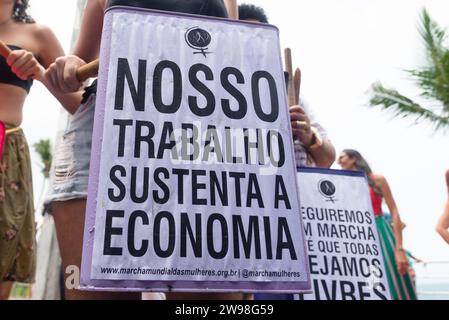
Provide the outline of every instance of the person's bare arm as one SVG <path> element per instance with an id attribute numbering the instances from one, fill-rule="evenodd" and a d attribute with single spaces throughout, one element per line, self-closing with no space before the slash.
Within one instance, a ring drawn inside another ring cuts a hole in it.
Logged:
<path id="1" fill-rule="evenodd" d="M 403 248 L 402 227 L 402 223 L 395 200 L 394 199 L 391 190 L 387 181 L 384 176 L 372 176 L 375 183 L 380 189 L 387 205 L 391 214 L 393 223 L 395 243 L 395 255 L 397 263 L 399 273 L 402 275 L 406 273 L 408 268 L 408 263 L 405 252 Z"/>
<path id="2" fill-rule="evenodd" d="M 380 187 L 382 194 L 389 209 L 392 219 L 394 226 L 395 240 L 397 249 L 402 249 L 402 231 L 400 227 L 401 221 L 397 207 L 390 188 L 388 183 L 385 177 L 381 176 L 373 176 L 374 182 L 375 180 L 376 185 Z"/>
<path id="3" fill-rule="evenodd" d="M 79 37 L 77 41 L 72 55 L 60 57 L 48 68 L 45 76 L 55 89 L 62 93 L 66 93 L 78 91 L 82 84 L 76 77 L 76 73 L 79 68 L 89 62 L 97 58 L 99 54 L 101 35 L 103 24 L 103 18 L 105 6 L 105 0 L 89 0 L 86 7 L 83 15 Z"/>
<path id="4" fill-rule="evenodd" d="M 443 214 L 440 219 L 437 225 L 436 230 L 447 243 L 449 244 L 449 200 L 448 198 Z"/>
<path id="5" fill-rule="evenodd" d="M 328 168 L 332 165 L 336 158 L 336 152 L 334 147 L 332 143 L 327 139 L 323 139 L 321 146 L 314 148 L 309 147 L 314 144 L 314 135 L 311 128 L 310 118 L 309 117 L 302 107 L 297 105 L 298 106 L 292 106 L 289 108 L 291 120 L 291 123 L 293 134 L 307 149 L 315 161 L 317 167 Z"/>
<path id="6" fill-rule="evenodd" d="M 308 149 L 309 152 L 312 156 L 315 161 L 317 167 L 324 168 L 330 168 L 334 162 L 336 158 L 336 153 L 335 148 L 332 143 L 328 140 L 327 139 L 323 139 L 323 141 L 322 145 L 317 148 L 313 149 Z"/>
<path id="7" fill-rule="evenodd" d="M 239 19 L 238 12 L 238 7 L 237 0 L 225 0 L 225 3 L 228 13 L 230 19 L 238 20 Z"/>
<path id="8" fill-rule="evenodd" d="M 58 58 L 64 55 L 64 51 L 55 35 L 52 30 L 47 27 L 42 26 L 38 26 L 36 32 L 36 38 L 39 44 L 38 59 L 39 63 L 46 69 Z M 76 111 L 80 103 L 82 97 L 82 92 L 69 93 L 65 94 L 54 90 L 48 82 L 44 81 L 44 83 L 49 90 L 68 112 L 72 114 Z"/>
<path id="9" fill-rule="evenodd" d="M 446 182 L 448 194 L 448 198 L 443 214 L 440 219 L 437 225 L 436 230 L 447 243 L 449 244 L 449 169 L 446 173 Z"/>
<path id="10" fill-rule="evenodd" d="M 90 62 L 98 58 L 99 54 L 101 37 L 103 25 L 103 19 L 105 7 L 105 0 L 89 0 L 86 6 L 83 16 L 79 35 L 72 54 L 82 59 L 87 62 Z"/>

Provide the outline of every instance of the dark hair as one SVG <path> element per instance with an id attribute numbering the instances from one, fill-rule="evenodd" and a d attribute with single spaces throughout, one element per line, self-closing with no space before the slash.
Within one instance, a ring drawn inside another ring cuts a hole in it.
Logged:
<path id="1" fill-rule="evenodd" d="M 263 8 L 250 4 L 242 4 L 238 6 L 239 14 L 239 20 L 256 20 L 262 23 L 268 23 L 268 18 Z"/>
<path id="2" fill-rule="evenodd" d="M 368 179 L 369 186 L 373 188 L 375 192 L 379 194 L 379 195 L 383 195 L 380 189 L 376 186 L 373 179 L 372 178 L 372 174 L 373 172 L 367 161 L 365 159 L 361 154 L 361 153 L 356 150 L 352 149 L 346 149 L 342 151 L 347 155 L 347 156 L 355 161 L 354 166 L 359 170 L 365 172 Z"/>
<path id="3" fill-rule="evenodd" d="M 29 6 L 29 0 L 15 0 L 12 17 L 16 22 L 27 23 L 35 23 L 34 19 L 27 13 L 27 10 Z"/>

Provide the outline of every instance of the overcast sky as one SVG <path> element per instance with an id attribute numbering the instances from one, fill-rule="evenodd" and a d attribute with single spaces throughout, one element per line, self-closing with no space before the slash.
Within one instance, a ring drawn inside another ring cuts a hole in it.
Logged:
<path id="1" fill-rule="evenodd" d="M 444 181 L 444 171 L 449 168 L 449 132 L 434 132 L 429 125 L 414 125 L 413 121 L 393 119 L 389 114 L 367 107 L 367 91 L 373 82 L 380 81 L 397 89 L 407 95 L 415 96 L 419 93 L 402 70 L 414 68 L 424 63 L 423 48 L 416 28 L 421 8 L 425 6 L 433 17 L 445 27 L 449 27 L 449 2 L 445 0 L 334 0 L 253 0 L 244 2 L 262 5 L 266 10 L 272 23 L 279 28 L 283 47 L 292 47 L 294 64 L 303 70 L 302 92 L 319 119 L 328 130 L 330 136 L 338 151 L 347 148 L 355 148 L 362 152 L 368 160 L 376 173 L 385 175 L 389 182 L 398 206 L 401 217 L 407 224 L 404 235 L 404 245 L 420 258 L 428 260 L 449 260 L 449 247 L 439 237 L 434 230 L 447 198 Z M 54 138 L 58 126 L 59 106 L 40 85 L 35 85 L 26 103 L 24 128 L 31 145 L 40 139 Z M 37 21 L 52 28 L 66 50 L 69 50 L 76 0 L 31 0 L 32 12 Z M 35 198 L 39 198 L 42 181 L 38 165 L 34 165 Z M 33 164 L 39 161 L 33 152 Z"/>

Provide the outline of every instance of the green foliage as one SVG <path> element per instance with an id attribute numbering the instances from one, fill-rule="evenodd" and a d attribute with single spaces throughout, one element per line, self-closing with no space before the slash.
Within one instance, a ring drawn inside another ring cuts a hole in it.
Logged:
<path id="1" fill-rule="evenodd" d="M 380 83 L 373 84 L 372 89 L 372 95 L 370 99 L 370 105 L 380 107 L 387 110 L 392 111 L 395 116 L 400 116 L 407 117 L 411 116 L 415 117 L 418 122 L 422 120 L 428 120 L 435 124 L 436 129 L 449 127 L 449 48 L 445 47 L 447 38 L 446 31 L 439 26 L 436 22 L 431 19 L 426 9 L 423 9 L 421 14 L 420 23 L 418 29 L 425 46 L 427 62 L 426 65 L 416 70 L 408 70 L 407 72 L 411 78 L 421 90 L 420 95 L 425 101 L 425 106 L 421 105 L 406 97 L 394 89 L 385 87 Z"/>
<path id="2" fill-rule="evenodd" d="M 41 140 L 33 145 L 34 149 L 39 155 L 41 159 L 42 165 L 43 163 L 42 174 L 43 174 L 45 178 L 49 178 L 52 160 L 52 153 L 50 140 L 46 139 L 42 140 Z"/>

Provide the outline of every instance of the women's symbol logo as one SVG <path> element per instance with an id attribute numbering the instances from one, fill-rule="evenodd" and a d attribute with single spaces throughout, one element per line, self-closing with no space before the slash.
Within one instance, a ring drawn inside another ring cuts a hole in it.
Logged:
<path id="1" fill-rule="evenodd" d="M 195 27 L 188 29 L 186 33 L 185 34 L 185 39 L 187 44 L 192 48 L 199 51 L 193 53 L 196 54 L 203 54 L 204 57 L 207 57 L 207 54 L 209 54 L 212 52 L 207 52 L 209 44 L 211 43 L 212 38 L 210 34 L 210 33 L 205 30 L 198 27 Z"/>
<path id="2" fill-rule="evenodd" d="M 321 194 L 328 200 L 325 201 L 335 203 L 336 199 L 334 197 L 336 191 L 336 187 L 335 186 L 331 181 L 327 180 L 320 180 L 318 184 L 318 189 Z"/>

